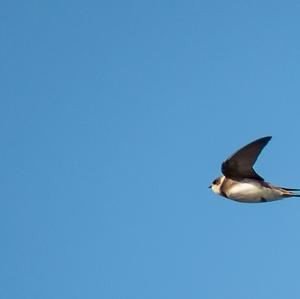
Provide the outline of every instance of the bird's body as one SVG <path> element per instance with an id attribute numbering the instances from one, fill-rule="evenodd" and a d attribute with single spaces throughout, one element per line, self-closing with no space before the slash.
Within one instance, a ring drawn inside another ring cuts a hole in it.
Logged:
<path id="1" fill-rule="evenodd" d="M 263 148 L 272 137 L 264 137 L 253 142 L 240 149 L 222 164 L 222 171 L 224 175 L 214 180 L 211 186 L 212 190 L 217 194 L 236 201 L 247 203 L 255 203 L 272 201 L 289 197 L 300 197 L 300 194 L 294 193 L 300 189 L 292 189 L 275 186 L 268 183 L 254 171 L 253 166 L 258 156 Z"/>
<path id="2" fill-rule="evenodd" d="M 256 203 L 263 202 L 272 201 L 283 198 L 295 196 L 300 196 L 300 195 L 294 193 L 294 192 L 284 188 L 274 186 L 266 182 L 261 182 L 254 179 L 245 179 L 238 181 L 232 179 L 228 179 L 224 176 L 220 177 L 221 183 L 220 185 L 213 185 L 212 190 L 216 193 L 223 196 L 240 202 L 249 203 Z"/>

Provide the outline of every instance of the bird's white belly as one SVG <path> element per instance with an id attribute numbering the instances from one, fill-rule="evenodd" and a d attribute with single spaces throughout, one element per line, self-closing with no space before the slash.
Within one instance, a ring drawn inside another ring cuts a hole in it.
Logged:
<path id="1" fill-rule="evenodd" d="M 252 182 L 241 182 L 237 183 L 230 188 L 230 190 L 228 190 L 226 195 L 230 198 L 238 201 L 247 202 L 253 202 L 270 201 L 275 200 L 280 198 L 281 192 L 277 190 L 264 187 L 258 183 L 254 182 L 250 181 Z"/>

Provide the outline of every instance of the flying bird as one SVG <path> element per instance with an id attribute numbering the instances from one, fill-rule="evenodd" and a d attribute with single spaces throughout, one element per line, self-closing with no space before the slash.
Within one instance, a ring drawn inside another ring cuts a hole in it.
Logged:
<path id="1" fill-rule="evenodd" d="M 256 140 L 241 148 L 226 160 L 222 164 L 221 168 L 223 175 L 214 180 L 210 186 L 213 192 L 217 194 L 236 201 L 246 203 L 254 203 L 267 202 L 292 197 L 300 197 L 300 194 L 295 193 L 294 191 L 300 191 L 300 189 L 294 189 L 275 186 L 267 182 L 259 175 L 255 171 L 253 167 L 259 155 L 263 149 L 271 139 L 271 136 L 267 136 Z"/>

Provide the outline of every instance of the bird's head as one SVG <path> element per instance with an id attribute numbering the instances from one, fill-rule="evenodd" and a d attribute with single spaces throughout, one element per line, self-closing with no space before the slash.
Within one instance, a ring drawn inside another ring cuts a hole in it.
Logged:
<path id="1" fill-rule="evenodd" d="M 223 176 L 219 176 L 221 177 L 216 178 L 209 187 L 210 188 L 211 188 L 213 192 L 217 194 L 221 194 L 221 192 L 220 188 L 223 182 L 225 177 Z"/>

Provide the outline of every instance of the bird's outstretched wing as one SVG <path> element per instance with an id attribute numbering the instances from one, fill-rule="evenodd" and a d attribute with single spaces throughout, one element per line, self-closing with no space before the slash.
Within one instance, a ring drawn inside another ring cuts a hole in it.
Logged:
<path id="1" fill-rule="evenodd" d="M 245 178 L 249 178 L 256 179 L 260 181 L 264 181 L 265 180 L 254 171 L 253 167 L 259 155 L 263 149 L 272 137 L 268 136 L 256 140 L 252 142 L 240 149 L 236 152 L 230 157 L 222 163 L 222 172 L 227 178 L 238 179 Z"/>

